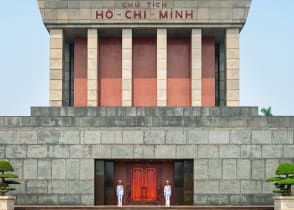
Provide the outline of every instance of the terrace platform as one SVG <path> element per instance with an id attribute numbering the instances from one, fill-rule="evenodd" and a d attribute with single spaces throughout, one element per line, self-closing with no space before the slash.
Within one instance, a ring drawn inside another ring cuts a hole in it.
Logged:
<path id="1" fill-rule="evenodd" d="M 126 210 L 164 210 L 168 209 L 177 210 L 274 210 L 274 208 L 271 204 L 267 206 L 263 205 L 261 206 L 172 206 L 168 208 L 167 208 L 163 206 L 125 206 L 121 207 L 113 206 L 15 206 L 15 210 L 117 210 L 121 209 Z"/>

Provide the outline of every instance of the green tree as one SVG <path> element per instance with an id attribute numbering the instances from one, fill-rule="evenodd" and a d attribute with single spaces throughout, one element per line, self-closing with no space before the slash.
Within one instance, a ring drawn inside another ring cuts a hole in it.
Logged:
<path id="1" fill-rule="evenodd" d="M 12 179 L 18 178 L 18 176 L 14 174 L 10 173 L 6 173 L 9 172 L 13 172 L 14 170 L 10 162 L 5 160 L 0 160 L 0 195 L 5 195 L 7 192 L 15 190 L 16 189 L 9 186 L 12 184 L 20 184 L 20 183 Z"/>
<path id="2" fill-rule="evenodd" d="M 262 107 L 264 108 L 261 108 L 261 111 L 264 116 L 272 116 L 271 106 L 267 107 L 269 108 Z"/>
<path id="3" fill-rule="evenodd" d="M 280 193 L 284 196 L 289 196 L 292 194 L 291 190 L 291 186 L 294 185 L 294 164 L 292 163 L 281 163 L 277 168 L 275 172 L 276 176 L 272 177 L 266 179 L 266 182 L 274 182 L 275 188 L 273 191 L 275 193 Z"/>

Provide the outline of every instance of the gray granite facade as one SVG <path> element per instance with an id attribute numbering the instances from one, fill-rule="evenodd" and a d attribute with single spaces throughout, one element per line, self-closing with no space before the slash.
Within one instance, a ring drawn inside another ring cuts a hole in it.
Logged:
<path id="1" fill-rule="evenodd" d="M 71 204 L 94 205 L 94 159 L 194 159 L 194 205 L 216 205 L 227 204 L 231 205 L 272 204 L 272 184 L 264 182 L 265 177 L 273 175 L 275 167 L 282 161 L 294 161 L 294 117 L 262 117 L 257 115 L 257 108 L 196 108 L 192 107 L 188 108 L 73 108 L 62 107 L 32 108 L 32 116 L 22 117 L 0 117 L 0 158 L 11 160 L 20 178 L 21 184 L 15 192 L 17 196 L 17 204 Z"/>
<path id="2" fill-rule="evenodd" d="M 164 21 L 166 27 L 174 27 L 181 24 L 181 27 L 192 27 L 188 24 L 203 24 L 207 27 L 227 27 L 241 28 L 246 21 L 251 3 L 251 0 L 140 0 L 138 1 L 120 0 L 46 0 L 38 0 L 40 10 L 44 23 L 48 29 L 62 27 L 69 27 L 78 28 L 81 26 L 98 27 L 96 26 L 104 27 L 105 24 L 114 24 L 110 27 L 122 27 L 122 25 L 127 25 L 130 27 L 148 27 L 149 24 L 160 24 Z"/>

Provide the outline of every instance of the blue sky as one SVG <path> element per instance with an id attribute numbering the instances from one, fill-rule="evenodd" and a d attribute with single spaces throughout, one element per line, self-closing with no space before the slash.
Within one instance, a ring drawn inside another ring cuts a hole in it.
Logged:
<path id="1" fill-rule="evenodd" d="M 247 23 L 241 33 L 241 71 L 240 75 L 241 85 L 241 106 L 254 106 L 265 107 L 272 106 L 273 115 L 294 115 L 294 70 L 292 61 L 294 61 L 294 0 L 253 0 Z M 43 25 L 38 9 L 37 0 L 10 0 L 1 3 L 0 12 L 0 107 L 0 116 L 7 116 L 14 115 L 18 116 L 29 115 L 31 106 L 48 106 L 49 90 L 49 36 L 47 31 Z"/>

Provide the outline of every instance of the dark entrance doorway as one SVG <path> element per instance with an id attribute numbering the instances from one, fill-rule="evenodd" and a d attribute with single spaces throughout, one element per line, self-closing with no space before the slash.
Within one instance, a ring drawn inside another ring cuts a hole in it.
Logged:
<path id="1" fill-rule="evenodd" d="M 193 160 L 95 160 L 95 205 L 115 205 L 117 201 L 115 193 L 116 184 L 118 180 L 122 180 L 124 187 L 123 205 L 164 205 L 164 197 L 163 190 L 165 181 L 170 179 L 172 186 L 172 190 L 171 205 L 193 205 Z"/>

